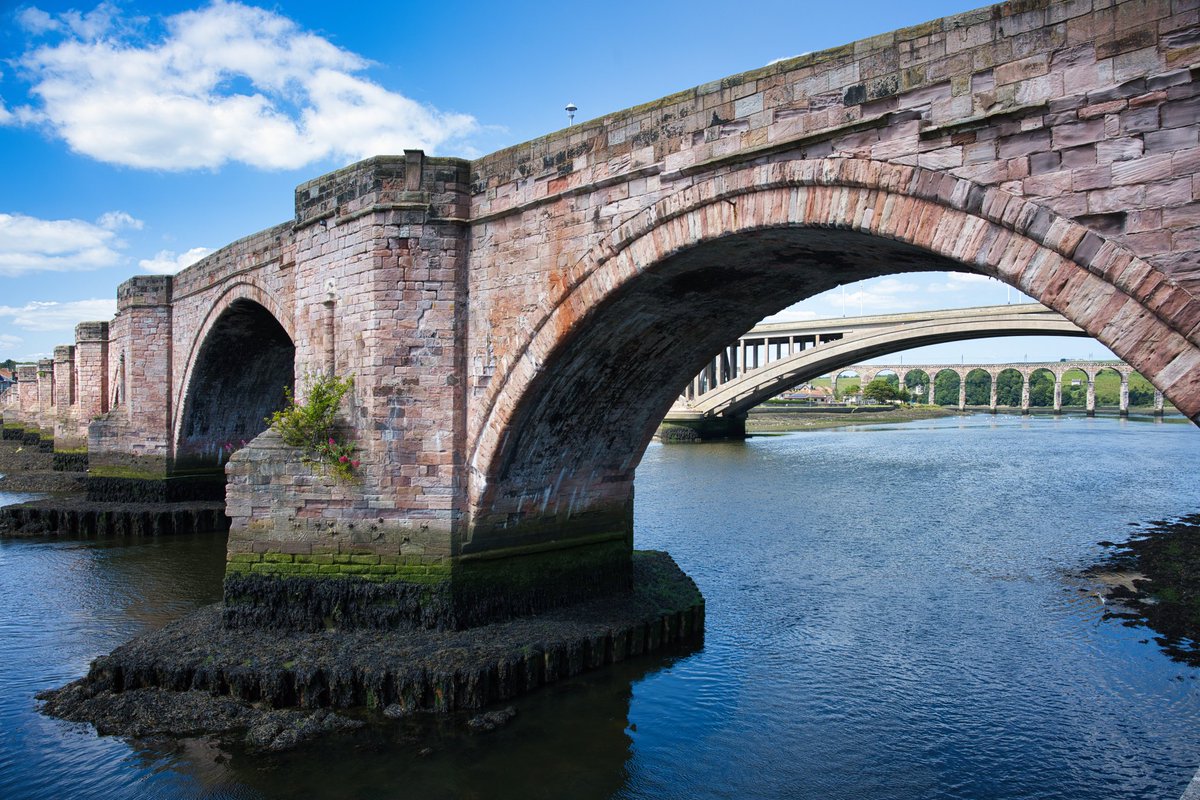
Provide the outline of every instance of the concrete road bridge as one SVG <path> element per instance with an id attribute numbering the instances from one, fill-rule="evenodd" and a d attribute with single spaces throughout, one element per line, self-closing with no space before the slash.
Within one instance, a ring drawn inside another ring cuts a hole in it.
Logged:
<path id="1" fill-rule="evenodd" d="M 1200 43 L 1194 0 L 1013 0 L 716 80 L 471 161 L 408 152 L 357 163 L 297 187 L 294 218 L 224 247 L 178 275 L 136 277 L 119 287 L 117 318 L 80 329 L 78 341 L 36 370 L 54 381 L 22 380 L 4 415 L 85 437 L 95 465 L 165 480 L 222 464 L 221 443 L 249 441 L 228 463 L 227 507 L 232 520 L 226 590 L 230 624 L 320 627 L 334 608 L 340 625 L 463 625 L 567 602 L 629 584 L 634 470 L 657 426 L 693 375 L 757 321 L 805 297 L 854 281 L 897 272 L 954 270 L 987 275 L 1014 286 L 1099 340 L 1148 379 L 1192 419 L 1200 420 Z M 362 463 L 352 483 L 315 470 L 261 426 L 291 380 L 304 396 L 307 374 L 355 375 L 342 421 Z"/>
<path id="2" fill-rule="evenodd" d="M 1088 336 L 1087 332 L 1059 314 L 1037 303 L 763 324 L 751 329 L 734 343 L 723 348 L 688 385 L 664 418 L 668 428 L 688 427 L 699 439 L 744 437 L 746 414 L 749 409 L 788 389 L 856 361 L 924 345 L 978 338 L 1020 335 Z"/>

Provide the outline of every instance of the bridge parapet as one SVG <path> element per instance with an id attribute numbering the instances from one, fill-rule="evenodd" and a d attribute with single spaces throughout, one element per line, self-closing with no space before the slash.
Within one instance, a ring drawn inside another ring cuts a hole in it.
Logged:
<path id="1" fill-rule="evenodd" d="M 613 193 L 613 184 L 632 187 L 626 200 L 590 208 L 585 199 L 580 212 L 598 214 L 609 228 L 633 211 L 689 184 L 692 176 L 736 161 L 769 160 L 790 150 L 801 158 L 844 157 L 874 159 L 935 169 L 1031 198 L 1062 215 L 1084 221 L 1195 288 L 1200 264 L 1171 241 L 1176 234 L 1195 242 L 1196 215 L 1185 208 L 1193 199 L 1197 168 L 1194 9 L 1173 0 L 1074 2 L 1009 2 L 910 27 L 717 80 L 492 154 L 472 163 L 473 218 L 484 221 L 564 200 Z M 634 189 L 649 197 L 633 202 Z"/>

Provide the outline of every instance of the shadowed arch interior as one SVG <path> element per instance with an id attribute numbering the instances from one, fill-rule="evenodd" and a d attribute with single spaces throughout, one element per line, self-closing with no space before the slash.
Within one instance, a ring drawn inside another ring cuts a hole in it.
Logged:
<path id="1" fill-rule="evenodd" d="M 569 340 L 553 354 L 515 414 L 505 457 L 490 483 L 494 493 L 490 519 L 486 511 L 477 518 L 476 531 L 499 530 L 538 513 L 546 516 L 579 511 L 537 507 L 539 495 L 595 499 L 598 491 L 617 505 L 630 496 L 634 469 L 658 425 L 680 391 L 713 355 L 764 317 L 805 298 L 842 284 L 893 273 L 921 271 L 968 271 L 962 264 L 906 243 L 853 231 L 808 227 L 775 227 L 733 234 L 707 241 L 659 261 L 594 308 Z"/>
<path id="2" fill-rule="evenodd" d="M 263 431 L 271 413 L 282 408 L 286 401 L 285 391 L 294 389 L 295 346 L 285 330 L 269 311 L 257 302 L 238 298 L 222 312 L 199 349 L 186 396 L 176 456 L 176 466 L 181 469 L 219 467 L 228 457 L 230 447 L 236 448 Z"/>

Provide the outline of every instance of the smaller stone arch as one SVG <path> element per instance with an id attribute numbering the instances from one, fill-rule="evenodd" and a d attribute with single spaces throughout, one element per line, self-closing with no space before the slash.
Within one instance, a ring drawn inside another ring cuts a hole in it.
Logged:
<path id="1" fill-rule="evenodd" d="M 993 383 L 996 390 L 996 407 L 1021 408 L 1022 394 L 1027 383 L 1027 377 L 1019 367 L 1010 366 L 997 370 Z"/>
<path id="2" fill-rule="evenodd" d="M 1129 377 L 1132 370 L 1123 368 L 1118 364 L 1103 364 L 1097 366 L 1093 377 L 1092 412 L 1101 407 L 1117 407 L 1119 415 L 1128 416 L 1129 400 Z M 1114 376 L 1116 380 L 1114 387 L 1112 379 Z"/>
<path id="3" fill-rule="evenodd" d="M 981 366 L 965 368 L 963 379 L 960 385 L 960 410 L 964 410 L 967 405 L 974 406 L 980 406 L 987 405 L 994 413 L 995 409 L 995 383 L 992 370 Z M 981 387 L 980 382 L 986 378 L 987 387 Z"/>
<path id="4" fill-rule="evenodd" d="M 918 401 L 918 395 L 925 404 L 932 404 L 932 379 L 926 369 L 917 367 L 904 370 L 903 382 L 911 394 L 914 402 Z M 919 387 L 921 391 L 916 391 Z"/>
<path id="5" fill-rule="evenodd" d="M 1061 411 L 1062 403 L 1062 386 L 1061 375 L 1056 369 L 1043 365 L 1025 368 L 1026 390 L 1023 394 L 1022 403 L 1022 413 L 1027 413 L 1033 408 L 1045 408 L 1052 409 L 1057 413 Z"/>
<path id="6" fill-rule="evenodd" d="M 295 389 L 295 347 L 291 337 L 278 319 L 263 305 L 245 297 L 236 297 L 222 304 L 222 309 L 208 324 L 188 368 L 184 399 L 178 413 L 175 435 L 174 467 L 176 471 L 218 472 L 231 453 L 265 430 L 270 415 L 284 406 L 287 393 Z"/>
<path id="7" fill-rule="evenodd" d="M 933 368 L 933 372 L 930 376 L 935 389 L 933 400 L 935 405 L 952 405 L 957 404 L 963 379 L 958 369 L 946 366 L 946 367 Z M 939 378 L 948 373 L 953 376 L 953 382 L 946 378 L 939 386 Z"/>

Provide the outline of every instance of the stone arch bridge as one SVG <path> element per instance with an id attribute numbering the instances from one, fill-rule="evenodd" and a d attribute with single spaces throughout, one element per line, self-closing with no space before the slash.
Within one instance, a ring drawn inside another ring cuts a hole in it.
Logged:
<path id="1" fill-rule="evenodd" d="M 1035 372 L 1046 371 L 1054 377 L 1053 410 L 1060 413 L 1062 409 L 1062 390 L 1064 378 L 1068 372 L 1081 372 L 1086 382 L 1085 410 L 1090 415 L 1096 412 L 1095 383 L 1100 372 L 1109 371 L 1115 373 L 1120 380 L 1118 411 L 1123 417 L 1129 414 L 1129 379 L 1136 371 L 1126 363 L 1107 361 L 1065 361 L 976 364 L 851 365 L 832 372 L 834 380 L 849 372 L 855 373 L 863 386 L 878 377 L 890 374 L 897 376 L 901 385 L 907 385 L 909 376 L 918 372 L 925 374 L 925 392 L 929 392 L 931 383 L 943 372 L 952 372 L 959 378 L 958 410 L 966 409 L 966 382 L 969 375 L 978 371 L 988 376 L 990 383 L 988 408 L 994 413 L 998 410 L 997 385 L 1001 373 L 1012 371 L 1022 378 L 1020 409 L 1026 414 L 1030 409 L 1030 383 Z M 1157 388 L 1154 393 L 1154 412 L 1160 416 L 1164 410 L 1163 394 Z M 926 402 L 933 401 L 927 393 Z"/>
<path id="2" fill-rule="evenodd" d="M 233 243 L 174 277 L 137 277 L 120 286 L 116 319 L 81 331 L 73 354 L 77 379 L 56 381 L 52 398 L 28 400 L 22 380 L 15 413 L 86 431 L 92 459 L 164 476 L 216 466 L 224 443 L 249 442 L 227 464 L 230 535 L 226 594 L 229 623 L 320 627 L 332 607 L 342 624 L 465 625 L 620 588 L 629 581 L 634 470 L 657 425 L 687 384 L 723 347 L 767 315 L 839 284 L 906 270 L 958 270 L 997 277 L 1062 315 L 1137 369 L 1190 417 L 1200 420 L 1200 81 L 1200 37 L 1194 0 L 1013 0 L 716 80 L 471 161 L 412 153 L 368 159 L 297 187 L 294 219 Z M 327 371 L 356 377 L 343 421 L 362 462 L 355 482 L 339 483 L 257 429 L 288 381 Z"/>

